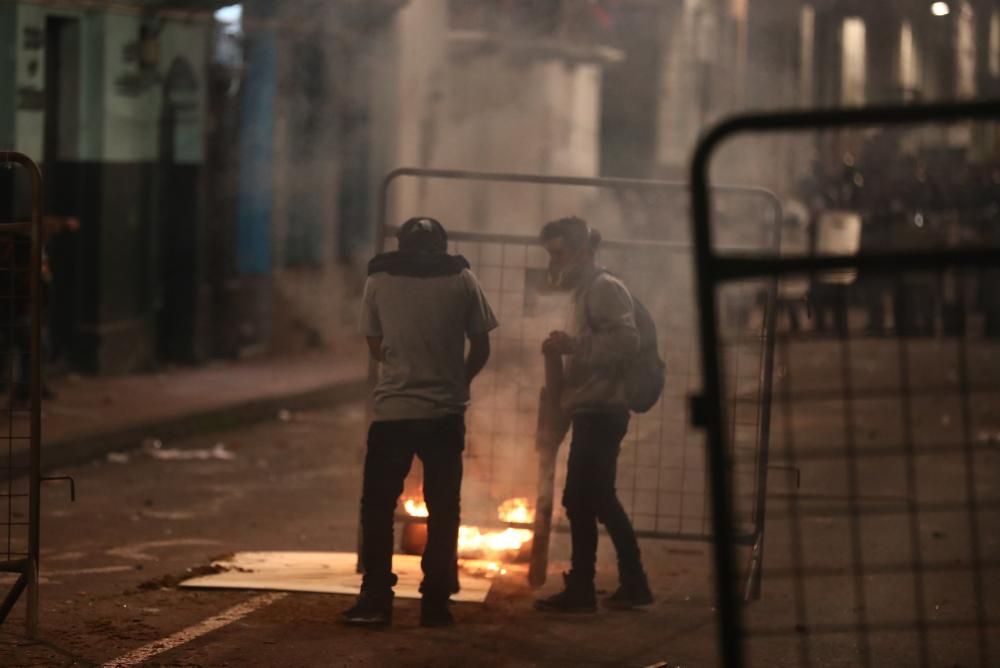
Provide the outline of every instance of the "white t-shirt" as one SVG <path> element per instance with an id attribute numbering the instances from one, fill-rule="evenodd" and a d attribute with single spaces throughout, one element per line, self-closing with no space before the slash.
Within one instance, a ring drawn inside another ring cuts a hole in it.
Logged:
<path id="1" fill-rule="evenodd" d="M 499 325 L 474 274 L 466 268 L 461 273 L 449 276 L 424 278 L 401 276 L 379 273 L 369 276 L 365 286 L 359 331 L 366 337 L 382 337 L 383 360 L 374 394 L 374 421 L 438 418 L 453 414 L 463 414 L 469 402 L 469 390 L 465 375 L 465 337 L 489 332 Z"/>

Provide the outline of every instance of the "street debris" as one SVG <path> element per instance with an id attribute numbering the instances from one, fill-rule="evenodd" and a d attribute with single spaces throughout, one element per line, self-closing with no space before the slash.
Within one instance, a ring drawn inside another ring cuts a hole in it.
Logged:
<path id="1" fill-rule="evenodd" d="M 207 449 L 189 449 L 163 448 L 161 441 L 154 439 L 145 439 L 143 443 L 143 451 L 152 458 L 163 461 L 192 460 L 232 460 L 236 458 L 235 453 L 228 449 L 225 443 L 218 443 Z"/>
<path id="2" fill-rule="evenodd" d="M 117 464 L 125 464 L 129 462 L 130 458 L 129 454 L 122 452 L 111 452 L 106 455 L 106 459 L 108 463 Z"/>
<path id="3" fill-rule="evenodd" d="M 278 412 L 278 420 L 284 422 L 289 422 L 293 419 L 293 415 L 291 411 L 286 409 L 283 409 Z"/>
<path id="4" fill-rule="evenodd" d="M 145 581 L 138 585 L 137 589 L 141 591 L 151 591 L 165 589 L 172 589 L 177 587 L 179 583 L 190 578 L 210 575 L 228 572 L 232 569 L 222 565 L 214 564 L 191 568 L 187 568 L 183 574 L 167 574 L 160 577 Z"/>

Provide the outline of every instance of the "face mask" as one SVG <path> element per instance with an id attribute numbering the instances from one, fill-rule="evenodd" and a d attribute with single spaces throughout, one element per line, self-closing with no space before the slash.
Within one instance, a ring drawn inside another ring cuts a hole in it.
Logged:
<path id="1" fill-rule="evenodd" d="M 578 263 L 577 263 L 555 270 L 550 269 L 547 274 L 549 287 L 556 290 L 562 290 L 567 291 L 575 289 L 580 283 L 584 272 L 584 268 L 582 264 Z"/>

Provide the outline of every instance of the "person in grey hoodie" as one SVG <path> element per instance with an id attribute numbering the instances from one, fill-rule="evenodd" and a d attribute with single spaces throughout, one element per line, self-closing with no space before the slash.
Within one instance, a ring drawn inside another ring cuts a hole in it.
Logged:
<path id="1" fill-rule="evenodd" d="M 629 608 L 653 602 L 633 526 L 617 496 L 615 487 L 617 460 L 630 418 L 624 387 L 623 364 L 639 352 L 640 336 L 636 326 L 632 296 L 623 282 L 596 264 L 596 252 L 602 237 L 581 218 L 569 217 L 547 223 L 539 237 L 549 256 L 549 283 L 554 288 L 573 292 L 573 307 L 569 331 L 553 331 L 542 345 L 543 354 L 564 356 L 564 371 L 561 401 L 563 409 L 572 415 L 572 433 L 563 502 L 570 523 L 572 551 L 570 572 L 564 574 L 565 588 L 560 593 L 535 601 L 536 609 L 555 612 L 592 612 L 596 610 L 595 575 L 598 534 L 597 522 L 604 524 L 613 542 L 618 558 L 620 587 L 603 602 L 611 608 Z"/>

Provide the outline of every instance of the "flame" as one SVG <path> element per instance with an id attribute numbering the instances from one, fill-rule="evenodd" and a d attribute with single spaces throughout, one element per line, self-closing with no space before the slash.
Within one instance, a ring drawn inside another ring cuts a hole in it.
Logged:
<path id="1" fill-rule="evenodd" d="M 498 517 L 501 521 L 515 523 L 527 524 L 533 522 L 534 518 L 534 512 L 529 503 L 529 499 L 522 497 L 507 499 L 498 508 Z"/>
<path id="2" fill-rule="evenodd" d="M 533 533 L 530 529 L 510 528 L 495 531 L 485 530 L 478 527 L 464 525 L 459 527 L 458 548 L 458 555 L 465 559 L 477 559 L 484 560 L 481 567 L 489 574 L 505 574 L 506 570 L 499 562 L 516 556 L 523 546 L 532 539 Z M 506 500 L 498 508 L 498 517 L 501 521 L 528 524 L 534 520 L 534 512 L 526 498 L 519 497 Z M 404 499 L 403 507 L 407 514 L 414 517 L 428 517 L 428 509 L 421 495 Z"/>
<path id="3" fill-rule="evenodd" d="M 481 555 L 485 556 L 502 555 L 519 551 L 524 544 L 531 540 L 532 534 L 531 530 L 509 528 L 502 531 L 483 531 L 477 527 L 461 526 L 459 530 L 458 551 L 460 556 L 466 556 Z"/>
<path id="4" fill-rule="evenodd" d="M 428 517 L 428 511 L 425 501 L 421 498 L 405 498 L 404 505 L 405 512 L 409 515 L 416 517 Z"/>

